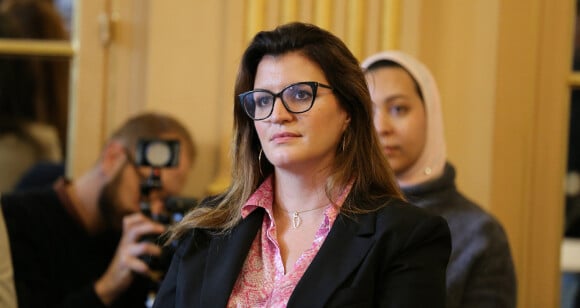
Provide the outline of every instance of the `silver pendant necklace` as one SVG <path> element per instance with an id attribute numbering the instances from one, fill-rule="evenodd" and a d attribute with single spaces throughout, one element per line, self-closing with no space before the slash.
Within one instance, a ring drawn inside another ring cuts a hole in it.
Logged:
<path id="1" fill-rule="evenodd" d="M 302 219 L 300 216 L 300 214 L 320 209 L 327 206 L 328 205 L 324 205 L 312 209 L 300 211 L 295 211 L 289 212 L 291 211 L 286 211 L 287 213 L 291 215 L 292 228 L 295 229 L 297 229 L 302 223 Z"/>

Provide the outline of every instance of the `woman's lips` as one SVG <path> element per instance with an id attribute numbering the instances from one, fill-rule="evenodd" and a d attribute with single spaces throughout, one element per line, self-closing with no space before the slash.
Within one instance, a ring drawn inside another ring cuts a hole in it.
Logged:
<path id="1" fill-rule="evenodd" d="M 300 137 L 300 135 L 295 133 L 287 132 L 281 132 L 283 133 L 278 133 L 273 135 L 270 140 L 278 143 L 283 142 L 290 140 L 294 138 Z"/>
<path id="2" fill-rule="evenodd" d="M 388 156 L 389 156 L 393 155 L 399 151 L 399 147 L 397 146 L 384 146 L 383 149 L 384 153 Z"/>

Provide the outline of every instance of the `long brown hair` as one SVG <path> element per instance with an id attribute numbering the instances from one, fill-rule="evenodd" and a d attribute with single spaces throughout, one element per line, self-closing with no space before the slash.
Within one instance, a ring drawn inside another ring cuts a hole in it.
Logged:
<path id="1" fill-rule="evenodd" d="M 215 232 L 227 232 L 241 220 L 241 209 L 247 200 L 265 178 L 272 174 L 274 168 L 267 160 L 259 158 L 261 147 L 253 122 L 245 113 L 237 98 L 239 94 L 253 89 L 257 68 L 262 58 L 267 55 L 280 55 L 290 52 L 298 52 L 320 66 L 337 97 L 341 106 L 351 116 L 351 121 L 336 151 L 336 157 L 326 184 L 326 192 L 329 197 L 352 180 L 354 181 L 350 194 L 341 208 L 341 212 L 354 213 L 373 211 L 380 208 L 377 199 L 386 197 L 403 198 L 394 177 L 382 152 L 372 122 L 372 104 L 364 76 L 357 60 L 341 40 L 329 32 L 311 24 L 296 22 L 280 26 L 273 30 L 259 32 L 253 39 L 244 54 L 238 71 L 233 102 L 234 106 L 234 136 L 232 150 L 232 183 L 226 192 L 213 201 L 211 206 L 201 206 L 192 211 L 170 231 L 170 240 L 180 237 L 193 228 L 209 229 Z"/>

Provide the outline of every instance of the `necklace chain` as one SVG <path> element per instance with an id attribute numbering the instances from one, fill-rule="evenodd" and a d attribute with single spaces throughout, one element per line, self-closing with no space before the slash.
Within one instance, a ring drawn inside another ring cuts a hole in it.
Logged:
<path id="1" fill-rule="evenodd" d="M 302 222 L 302 217 L 301 219 L 300 214 L 320 209 L 327 206 L 328 205 L 325 205 L 317 207 L 311 209 L 299 211 L 287 211 L 285 210 L 287 213 L 291 215 L 292 224 L 292 228 L 295 229 L 296 229 L 300 226 Z"/>

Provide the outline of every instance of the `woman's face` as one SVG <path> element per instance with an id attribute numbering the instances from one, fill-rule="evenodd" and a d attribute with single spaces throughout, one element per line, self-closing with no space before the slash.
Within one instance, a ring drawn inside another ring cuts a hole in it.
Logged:
<path id="1" fill-rule="evenodd" d="M 349 115 L 340 106 L 337 98 L 330 89 L 319 86 L 311 109 L 303 113 L 294 114 L 288 111 L 282 103 L 279 97 L 275 98 L 272 114 L 266 119 L 254 122 L 264 153 L 270 162 L 278 169 L 292 170 L 296 172 L 319 170 L 330 165 L 334 158 L 337 147 L 350 120 Z M 273 93 L 278 93 L 294 83 L 312 81 L 328 85 L 325 75 L 318 65 L 296 52 L 292 52 L 277 56 L 268 55 L 262 58 L 258 66 L 253 90 L 260 89 L 267 90 Z"/>
<path id="2" fill-rule="evenodd" d="M 374 70 L 366 74 L 368 84 L 374 109 L 374 125 L 379 137 L 382 148 L 390 164 L 396 175 L 404 173 L 418 160 L 423 150 L 426 140 L 426 117 L 424 105 L 416 89 L 413 79 L 404 69 L 396 67 L 387 67 Z"/>

